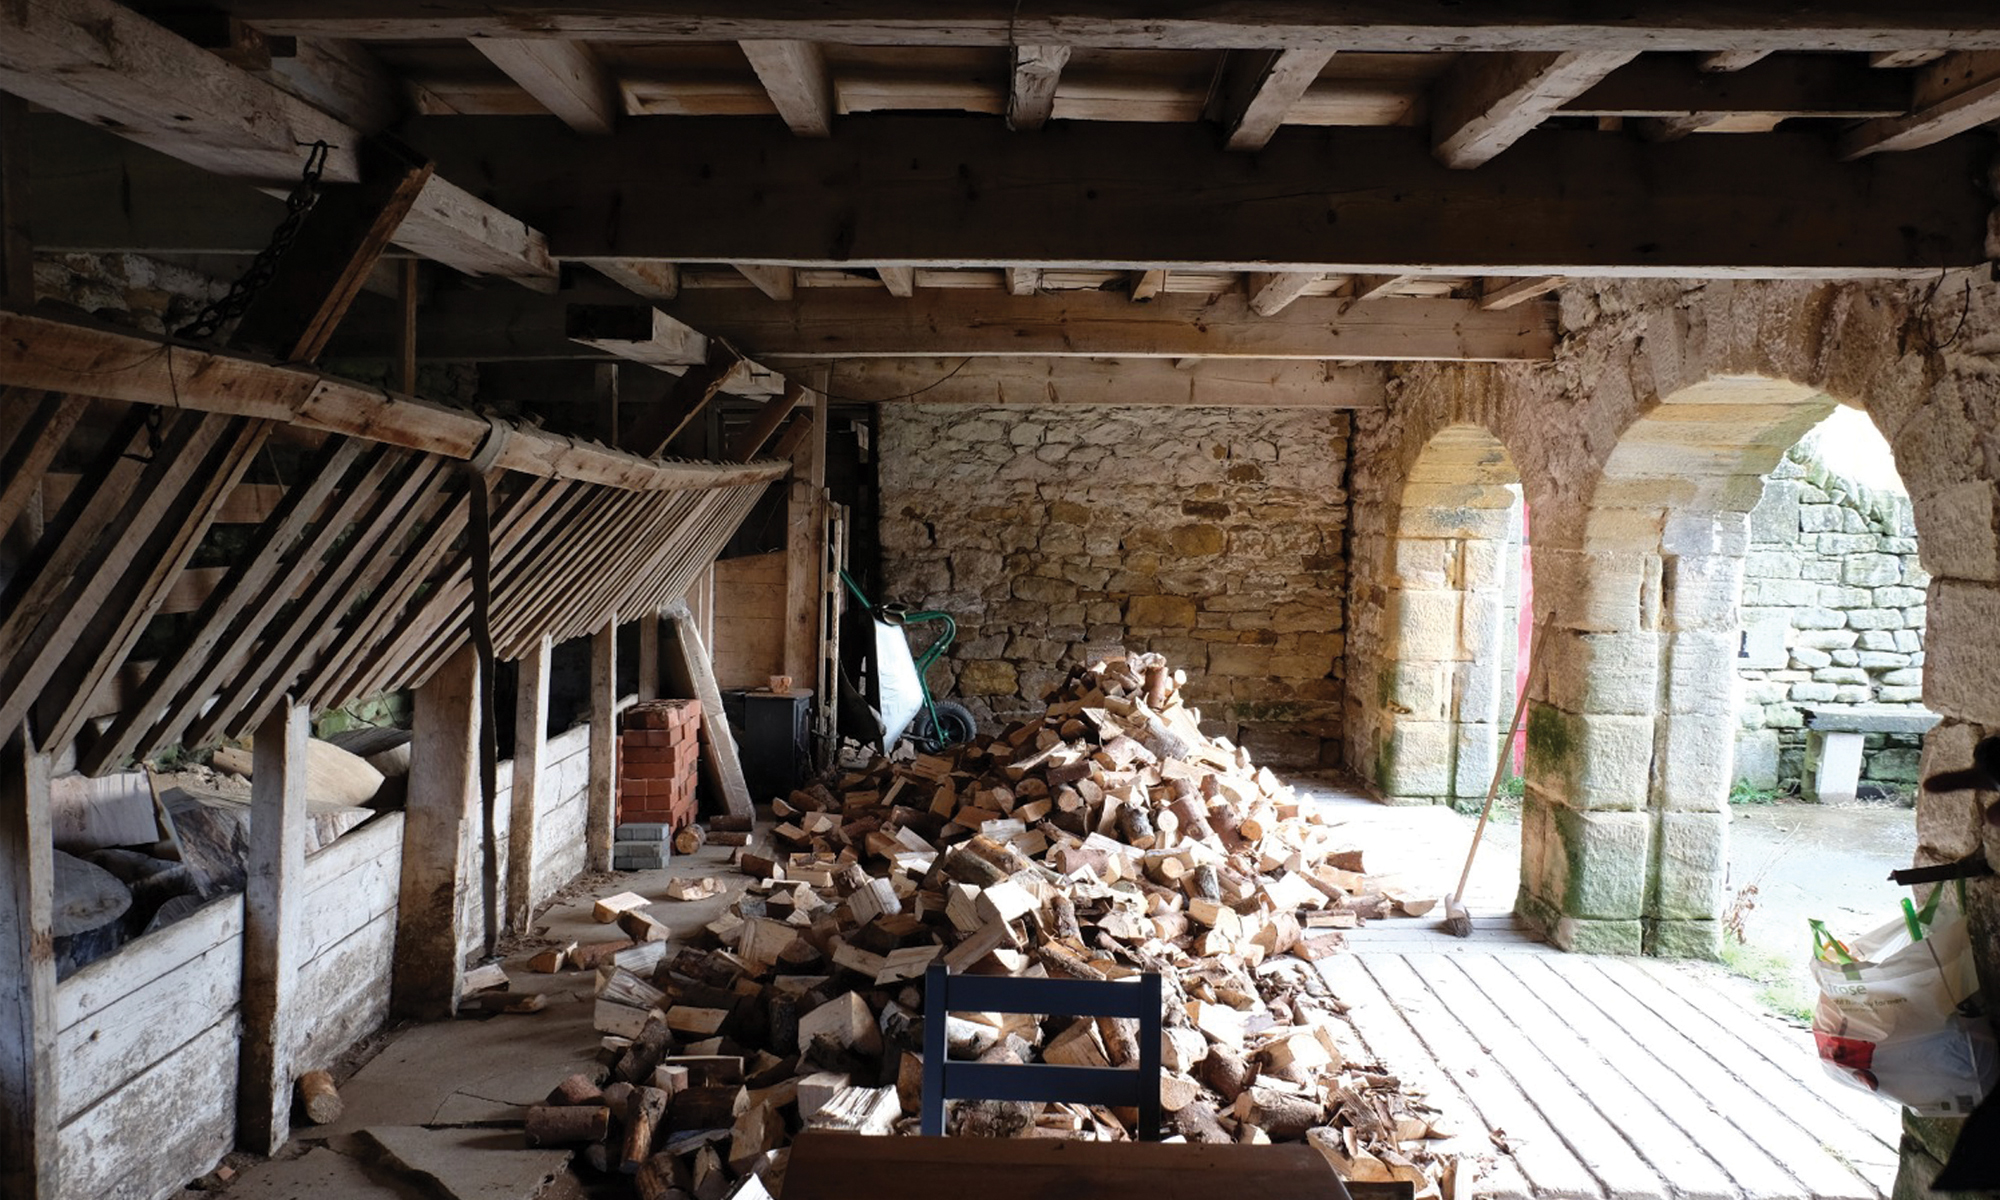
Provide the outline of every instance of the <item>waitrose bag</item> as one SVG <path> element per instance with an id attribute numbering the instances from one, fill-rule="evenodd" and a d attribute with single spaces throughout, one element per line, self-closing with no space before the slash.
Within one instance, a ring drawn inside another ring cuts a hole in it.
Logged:
<path id="1" fill-rule="evenodd" d="M 1906 899 L 1904 917 L 1852 939 L 1837 939 L 1820 920 L 1811 921 L 1815 953 L 1813 969 L 1819 992 L 1812 1028 L 1823 1067 L 1837 1078 L 1931 1116 L 1968 1114 L 2000 1076 L 1995 1034 L 1981 1004 L 1964 913 L 1962 886 L 1940 885 L 1920 911 Z"/>

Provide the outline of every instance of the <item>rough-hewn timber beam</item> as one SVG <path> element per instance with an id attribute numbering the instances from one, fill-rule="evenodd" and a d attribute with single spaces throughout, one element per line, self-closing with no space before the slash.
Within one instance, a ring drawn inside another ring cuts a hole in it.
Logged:
<path id="1" fill-rule="evenodd" d="M 489 60 L 545 108 L 578 133 L 600 135 L 611 133 L 621 112 L 617 86 L 600 59 L 583 43 L 549 39 L 515 39 L 481 38 L 471 43 Z"/>
<path id="2" fill-rule="evenodd" d="M 1587 131 L 1536 131 L 1480 171 L 1452 171 L 1434 160 L 1421 130 L 1386 128 L 1286 128 L 1257 156 L 1224 154 L 1204 126 L 1058 122 L 1025 139 L 992 122 L 906 117 L 852 118 L 836 139 L 800 140 L 777 128 L 666 117 L 631 123 L 611 142 L 583 143 L 558 126 L 445 119 L 411 123 L 404 135 L 438 159 L 440 171 L 479 170 L 508 209 L 546 213 L 554 249 L 567 256 L 801 265 L 1007 266 L 1486 275 L 1827 277 L 1916 276 L 1984 261 L 1986 149 L 1965 139 L 1849 165 L 1833 161 L 1822 136 L 1780 132 L 1753 138 L 1703 137 L 1655 146 Z"/>
<path id="3" fill-rule="evenodd" d="M 775 479 L 785 472 L 782 463 L 735 466 L 657 462 L 524 427 L 491 421 L 480 415 L 294 368 L 275 366 L 232 355 L 177 347 L 168 352 L 159 338 L 69 324 L 40 317 L 0 312 L 0 385 L 80 393 L 102 398 L 264 418 L 461 459 L 473 459 L 489 436 L 500 438 L 495 467 L 546 477 L 575 479 L 635 490 L 721 486 Z"/>
<path id="4" fill-rule="evenodd" d="M 1440 161 L 1453 168 L 1470 168 L 1485 164 L 1535 128 L 1567 102 L 1636 56 L 1636 52 L 1524 53 L 1464 56 L 1431 90 L 1433 148 Z"/>
<path id="5" fill-rule="evenodd" d="M 1018 131 L 1039 130 L 1049 118 L 1062 72 L 1071 54 L 1071 47 L 1061 44 L 1015 45 L 1006 119 L 1009 128 Z"/>
<path id="6" fill-rule="evenodd" d="M 673 313 L 768 360 L 782 358 L 1020 356 L 1177 358 L 1230 357 L 1348 360 L 1451 360 L 1508 361 L 1545 359 L 1553 350 L 1552 311 L 1526 304 L 1506 312 L 1481 312 L 1473 302 L 1409 299 L 1357 303 L 1308 297 L 1273 316 L 1257 316 L 1241 294 L 1216 297 L 1164 294 L 1141 306 L 1116 293 L 1092 292 L 1018 298 L 995 291 L 938 291 L 920 305 L 879 293 L 842 290 L 803 294 L 790 306 L 776 306 L 743 292 L 684 293 Z"/>
<path id="7" fill-rule="evenodd" d="M 833 92 L 823 53 L 816 43 L 796 39 L 744 40 L 740 47 L 783 118 L 795 134 L 807 137 L 829 137 L 833 113 Z"/>
<path id="8" fill-rule="evenodd" d="M 1208 359 L 1182 366 L 1167 359 L 981 358 L 966 362 L 960 359 L 896 358 L 841 360 L 830 363 L 829 391 L 846 398 L 887 403 L 1344 408 L 1380 408 L 1385 402 L 1386 372 L 1380 365 L 1339 365 L 1306 361 L 1259 359 Z"/>
<path id="9" fill-rule="evenodd" d="M 1405 0 L 1346 0 L 1338 4 L 1288 0 L 1205 7 L 1188 15 L 1161 15 L 1161 5 L 1140 0 L 1023 6 L 1010 0 L 961 0 L 945 9 L 930 0 L 866 0 L 841 4 L 838 14 L 781 0 L 613 0 L 582 6 L 552 4 L 496 6 L 488 0 L 432 0 L 418 7 L 401 0 L 225 0 L 224 7 L 270 32 L 389 39 L 544 36 L 597 40 L 690 41 L 784 38 L 862 45 L 989 46 L 1042 43 L 1133 49 L 1200 49 L 1337 45 L 1359 51 L 1666 50 L 1921 50 L 1943 45 L 2000 49 L 2000 30 L 1984 0 L 1909 0 L 1892 6 L 1866 0 L 1839 0 L 1802 11 L 1796 0 L 1742 0 L 1689 4 L 1658 0 L 1622 5 L 1613 16 L 1579 18 L 1579 7 L 1564 0 L 1531 0 L 1503 5 L 1411 5 Z"/>
<path id="10" fill-rule="evenodd" d="M 1302 295 L 1305 288 L 1324 276 L 1320 272 L 1257 272 L 1251 274 L 1247 282 L 1251 310 L 1260 315 L 1267 316 L 1274 315 Z"/>
<path id="11" fill-rule="evenodd" d="M 309 146 L 320 139 L 332 145 L 323 176 L 328 183 L 355 183 L 362 177 L 357 160 L 362 133 L 111 0 L 37 0 L 30 4 L 0 6 L 0 89 L 72 117 L 114 129 L 124 137 L 225 177 L 289 189 L 297 180 Z M 552 281 L 555 272 L 540 233 L 444 179 L 435 176 L 426 184 L 397 235 L 398 244 L 469 273 Z"/>
<path id="12" fill-rule="evenodd" d="M 1213 117 L 1223 129 L 1226 148 L 1237 151 L 1255 151 L 1264 147 L 1334 54 L 1332 48 L 1302 48 L 1270 51 L 1232 51 L 1215 97 Z"/>
<path id="13" fill-rule="evenodd" d="M 569 306 L 565 312 L 566 333 L 571 340 L 599 349 L 618 357 L 652 366 L 688 366 L 706 362 L 709 350 L 708 339 L 678 320 L 646 306 L 581 304 Z"/>
<path id="14" fill-rule="evenodd" d="M 1841 138 L 1840 155 L 1847 160 L 1886 151 L 1906 151 L 1927 146 L 2000 118 L 2000 50 L 1978 53 L 1954 53 L 1919 69 L 1911 112 L 1906 116 L 1875 119 L 1849 131 Z"/>

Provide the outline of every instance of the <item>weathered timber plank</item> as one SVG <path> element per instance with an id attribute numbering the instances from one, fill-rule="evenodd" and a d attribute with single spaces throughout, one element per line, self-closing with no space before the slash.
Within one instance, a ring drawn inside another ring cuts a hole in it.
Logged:
<path id="1" fill-rule="evenodd" d="M 471 880 L 464 874 L 476 807 L 479 673 L 477 657 L 468 645 L 417 690 L 399 900 L 392 993 L 395 1012 L 426 1019 L 446 1018 L 456 1013 L 461 987 L 459 926 Z"/>
<path id="2" fill-rule="evenodd" d="M 471 459 L 496 427 L 505 431 L 495 466 L 532 475 L 574 479 L 638 490 L 767 481 L 783 474 L 782 463 L 733 466 L 658 462 L 528 428 L 493 422 L 477 414 L 349 383 L 309 371 L 263 364 L 241 356 L 176 348 L 169 354 L 157 338 L 79 326 L 24 314 L 0 313 L 0 384 L 70 391 L 85 383 L 84 394 L 136 403 L 159 404 L 271 419 L 461 459 Z"/>
<path id="3" fill-rule="evenodd" d="M 50 760 L 34 743 L 26 724 L 0 735 L 0 968 L 0 1099 L 0 1195 L 9 1200 L 37 1200 L 54 1189 L 60 1175 L 57 1139 L 59 1095 L 57 1085 L 58 1021 L 53 943 L 54 868 L 50 824 Z"/>
<path id="4" fill-rule="evenodd" d="M 242 1021 L 237 1104 L 239 1136 L 252 1148 L 269 1155 L 289 1139 L 293 1073 L 292 1054 L 299 968 L 305 963 L 301 933 L 305 878 L 306 756 L 311 716 L 306 708 L 287 697 L 259 726 L 253 748 L 252 806 L 244 899 Z"/>
<path id="5" fill-rule="evenodd" d="M 1283 128 L 1256 156 L 1224 154 L 1201 125 L 1058 122 L 1025 139 L 992 122 L 885 116 L 847 122 L 839 138 L 799 140 L 778 129 L 667 117 L 636 124 L 609 144 L 585 144 L 563 131 L 420 119 L 405 134 L 450 170 L 489 172 L 494 196 L 520 211 L 550 212 L 551 245 L 561 255 L 816 266 L 1006 267 L 1452 274 L 1914 276 L 1983 260 L 1985 149 L 1964 139 L 1853 164 L 1834 161 L 1819 134 L 1778 132 L 1753 138 L 1699 137 L 1658 145 L 1581 130 L 1534 130 L 1478 171 L 1455 171 L 1433 159 L 1424 132 L 1406 128 Z M 1938 247 L 1920 264 L 1910 237 Z M 1825 196 L 1842 196 L 1835 228 Z"/>

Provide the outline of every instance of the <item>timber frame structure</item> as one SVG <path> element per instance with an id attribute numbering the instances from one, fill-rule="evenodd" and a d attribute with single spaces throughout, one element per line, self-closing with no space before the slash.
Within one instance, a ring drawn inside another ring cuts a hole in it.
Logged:
<path id="1" fill-rule="evenodd" d="M 119 998 L 58 991 L 51 951 L 51 774 L 98 775 L 164 750 L 255 734 L 257 833 L 247 894 L 200 917 L 201 942 L 134 989 L 205 962 L 228 1015 L 167 1052 L 200 1060 L 232 1107 L 132 1186 L 163 1195 L 229 1144 L 269 1151 L 287 1140 L 291 1079 L 345 1049 L 298 1037 L 307 879 L 368 871 L 383 903 L 351 932 L 380 939 L 400 1013 L 452 1013 L 469 947 L 527 924 L 535 903 L 580 871 L 610 866 L 619 625 L 640 623 L 641 694 L 658 692 L 662 644 L 703 656 L 683 601 L 774 481 L 787 481 L 786 670 L 820 692 L 834 509 L 826 487 L 829 406 L 1146 404 L 1356 410 L 1377 436 L 1370 485 L 1400 486 L 1381 444 L 1401 427 L 1507 425 L 1485 381 L 1584 374 L 1565 286 L 1640 279 L 1714 290 L 1676 311 L 1825 304 L 1825 328 L 1895 340 L 1854 286 L 1966 285 L 2000 255 L 2000 23 L 1989 0 L 1634 2 L 1603 18 L 1561 0 L 1136 5 L 1125 0 L 607 0 L 589 5 L 428 0 L 15 0 L 0 11 L 0 1200 L 98 1193 L 104 1180 L 63 1168 L 62 1140 L 125 1087 L 63 1097 L 58 1060 L 120 1022 Z M 409 807 L 358 851 L 305 859 L 304 741 L 312 714 L 391 690 L 417 697 Z M 112 325 L 37 286 L 36 266 L 126 253 L 224 279 L 250 268 L 258 285 L 196 323 L 222 339 Z M 1854 366 L 1819 321 L 1750 351 L 1642 325 L 1600 407 L 1609 412 L 1687 363 L 1681 396 L 1788 370 L 1812 405 Z M 590 638 L 589 731 L 574 860 L 549 856 L 548 686 L 553 645 Z M 1680 801 L 1548 803 L 1545 822 L 1645 858 Z M 519 663 L 519 739 L 505 806 L 491 752 L 493 663 Z M 1534 897 L 1553 925 L 1638 945 L 1660 913 L 1574 914 L 1555 893 Z M 1990 630 L 1986 570 L 1937 593 L 1942 629 Z M 1581 494 L 1555 455 L 1517 465 L 1553 510 Z M 1624 428 L 1577 423 L 1574 462 L 1601 465 Z M 1993 703 L 1927 682 L 1961 734 Z M 483 368 L 478 410 L 441 400 L 440 377 Z M 1637 596 L 1658 577 L 1658 537 L 1631 553 Z M 1368 729 L 1385 763 L 1419 722 Z M 1612 558 L 1577 529 L 1577 578 Z M 1785 409 L 1757 435 L 1775 447 L 1798 413 Z M 1715 915 L 1676 913 L 1692 947 Z M 1553 400 L 1533 412 L 1544 429 L 1575 417 Z M 1643 775 L 1651 732 L 1629 739 Z M 1395 590 L 1357 597 L 1373 617 Z"/>

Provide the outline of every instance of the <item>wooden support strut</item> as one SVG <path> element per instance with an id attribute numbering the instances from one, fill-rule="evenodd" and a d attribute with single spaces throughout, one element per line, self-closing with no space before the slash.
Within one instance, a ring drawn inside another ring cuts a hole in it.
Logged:
<path id="1" fill-rule="evenodd" d="M 536 851 L 536 826 L 542 794 L 544 758 L 547 752 L 547 734 L 553 643 L 547 635 L 538 638 L 530 652 L 518 661 L 513 770 L 509 832 L 507 891 L 508 929 L 523 933 L 529 928 L 533 911 L 533 870 Z"/>
<path id="2" fill-rule="evenodd" d="M 445 1019 L 457 1013 L 461 981 L 458 927 L 470 881 L 462 877 L 476 769 L 478 669 L 476 653 L 466 645 L 417 690 L 392 981 L 392 1009 L 400 1014 L 420 1019 Z"/>
<path id="3" fill-rule="evenodd" d="M 272 1154 L 289 1139 L 293 1089 L 294 999 L 306 948 L 303 941 L 307 751 L 311 714 L 289 697 L 260 726 L 253 747 L 252 808 L 244 899 L 242 1032 L 237 1111 L 238 1136 L 255 1152 Z"/>
<path id="4" fill-rule="evenodd" d="M 56 980 L 53 953 L 53 857 L 50 818 L 50 764 L 23 723 L 7 731 L 0 747 L 0 1200 L 38 1200 L 59 1194 Z"/>

